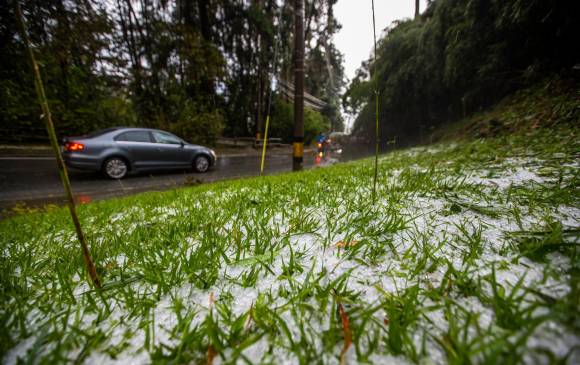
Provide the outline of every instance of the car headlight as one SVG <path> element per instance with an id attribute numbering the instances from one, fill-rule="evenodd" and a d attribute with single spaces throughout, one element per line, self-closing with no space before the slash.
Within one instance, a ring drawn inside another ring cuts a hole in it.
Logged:
<path id="1" fill-rule="evenodd" d="M 210 149 L 209 150 L 209 151 L 212 156 L 214 160 L 217 160 L 217 156 L 214 150 Z"/>

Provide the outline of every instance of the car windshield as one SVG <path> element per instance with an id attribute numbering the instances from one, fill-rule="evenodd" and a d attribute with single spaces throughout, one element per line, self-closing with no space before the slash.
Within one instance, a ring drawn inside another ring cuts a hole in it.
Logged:
<path id="1" fill-rule="evenodd" d="M 179 138 L 169 133 L 160 131 L 153 131 L 153 135 L 157 143 L 172 144 L 180 144 L 184 142 Z"/>

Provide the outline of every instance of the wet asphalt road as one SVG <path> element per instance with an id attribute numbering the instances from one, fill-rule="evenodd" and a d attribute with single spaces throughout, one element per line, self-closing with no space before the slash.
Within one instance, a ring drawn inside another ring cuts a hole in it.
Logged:
<path id="1" fill-rule="evenodd" d="M 114 197 L 123 196 L 145 191 L 159 191 L 192 184 L 203 183 L 259 175 L 260 156 L 227 156 L 219 158 L 215 167 L 207 173 L 200 174 L 189 171 L 176 171 L 133 174 L 122 180 L 109 180 L 97 173 L 74 170 L 68 170 L 74 195 L 77 202 L 84 203 Z M 0 211 L 6 212 L 17 204 L 24 204 L 28 206 L 40 206 L 51 203 L 56 204 L 63 204 L 65 199 L 54 157 L 28 157 L 0 156 Z M 272 155 L 267 158 L 265 166 L 265 174 L 273 174 L 291 171 L 292 163 L 291 155 Z M 305 155 L 305 168 L 311 168 L 316 165 L 327 165 L 342 160 L 354 159 L 355 155 L 334 155 L 317 163 L 314 153 Z"/>

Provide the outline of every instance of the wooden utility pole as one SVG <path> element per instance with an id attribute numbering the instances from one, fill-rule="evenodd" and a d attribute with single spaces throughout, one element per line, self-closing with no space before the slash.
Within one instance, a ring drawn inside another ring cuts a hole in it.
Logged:
<path id="1" fill-rule="evenodd" d="M 304 0 L 294 0 L 295 21 L 294 42 L 294 124 L 293 147 L 293 171 L 299 171 L 303 169 L 304 133 L 304 54 L 305 50 L 303 22 L 304 18 Z"/>
<path id="2" fill-rule="evenodd" d="M 38 63 L 36 62 L 20 6 L 19 1 L 15 1 L 15 6 L 17 21 L 19 25 L 22 37 L 25 44 L 34 75 L 35 86 L 39 102 L 43 111 L 42 118 L 44 119 L 50 142 L 54 152 L 59 170 L 61 179 L 67 198 L 68 205 L 72 220 L 81 246 L 83 257 L 87 271 L 95 287 L 101 289 L 101 284 L 93 262 L 76 212 L 76 208 L 71 189 L 70 183 L 65 165 L 61 154 L 53 124 L 47 98 L 44 89 L 39 69 Z"/>
<path id="3" fill-rule="evenodd" d="M 416 20 L 419 16 L 420 8 L 420 0 L 415 0 L 415 13 L 414 17 Z"/>

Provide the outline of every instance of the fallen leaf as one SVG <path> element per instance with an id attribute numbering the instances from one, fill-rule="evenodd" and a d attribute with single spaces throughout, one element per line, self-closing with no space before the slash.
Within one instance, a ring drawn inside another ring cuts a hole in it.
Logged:
<path id="1" fill-rule="evenodd" d="M 354 240 L 350 241 L 344 241 L 342 240 L 335 243 L 335 247 L 352 247 L 356 245 L 359 241 Z"/>
<path id="2" fill-rule="evenodd" d="M 217 354 L 215 350 L 211 344 L 208 348 L 207 353 L 206 364 L 209 365 L 213 364 L 213 361 L 215 357 Z"/>
<path id="3" fill-rule="evenodd" d="M 339 314 L 341 319 L 343 331 L 344 344 L 340 355 L 341 361 L 339 362 L 343 365 L 346 363 L 345 355 L 352 343 L 352 335 L 350 329 L 350 325 L 348 317 L 343 305 L 339 302 L 337 302 L 338 306 Z"/>

